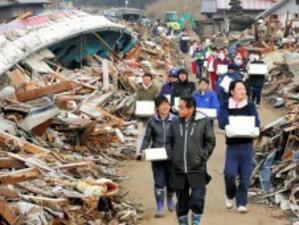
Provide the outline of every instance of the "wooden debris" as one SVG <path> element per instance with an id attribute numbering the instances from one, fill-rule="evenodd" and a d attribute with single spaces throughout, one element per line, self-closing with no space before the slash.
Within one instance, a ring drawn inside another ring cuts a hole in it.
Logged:
<path id="1" fill-rule="evenodd" d="M 0 214 L 9 224 L 14 225 L 17 220 L 16 211 L 12 205 L 5 201 L 0 199 Z"/>
<path id="2" fill-rule="evenodd" d="M 35 88 L 32 90 L 27 90 L 29 91 L 19 88 L 16 92 L 16 94 L 18 101 L 23 102 L 24 102 L 35 99 L 52 94 L 58 93 L 66 91 L 72 90 L 76 87 L 76 83 L 75 83 L 71 81 L 64 81 L 59 83 L 51 85 L 45 87 Z"/>
<path id="3" fill-rule="evenodd" d="M 14 172 L 10 172 L 3 174 L 0 175 L 0 185 L 9 184 L 14 184 L 30 180 L 38 178 L 41 175 L 39 170 L 36 168 L 27 168 L 29 169 L 18 170 Z"/>
<path id="4" fill-rule="evenodd" d="M 139 41 L 136 48 L 124 60 L 121 53 L 113 52 L 109 57 L 110 61 L 103 60 L 99 55 L 91 55 L 86 57 L 87 66 L 83 63 L 76 69 L 69 69 L 60 62 L 54 61 L 52 56 L 40 60 L 43 69 L 50 66 L 50 70 L 37 72 L 33 64 L 29 65 L 28 60 L 14 66 L 10 71 L 6 72 L 12 94 L 0 99 L 0 112 L 6 120 L 11 122 L 14 129 L 9 129 L 10 133 L 0 130 L 0 192 L 3 202 L 3 210 L 7 206 L 14 208 L 23 207 L 23 213 L 19 215 L 0 211 L 4 219 L 11 224 L 22 224 L 26 221 L 34 224 L 34 219 L 42 218 L 42 224 L 74 224 L 78 225 L 93 224 L 137 224 L 141 217 L 138 210 L 139 206 L 124 203 L 122 197 L 118 192 L 121 188 L 116 182 L 125 179 L 117 174 L 116 167 L 121 160 L 131 159 L 135 157 L 136 151 L 137 121 L 132 120 L 133 115 L 132 106 L 135 100 L 135 92 L 144 73 L 149 72 L 153 74 L 158 83 L 162 81 L 170 66 L 183 65 L 183 57 L 179 54 L 177 42 L 163 37 L 155 37 L 149 41 L 142 37 Z M 48 109 L 49 105 L 57 107 L 58 112 L 50 117 L 47 110 L 42 112 L 48 116 L 46 120 L 36 124 L 38 118 L 33 116 L 35 111 L 44 108 Z M 138 27 L 132 27 L 145 36 L 149 35 L 148 31 Z M 94 33 L 98 40 L 105 41 L 99 34 Z M 80 191 L 77 184 L 81 184 Z M 14 223 L 15 217 L 19 220 Z M 21 125 L 25 123 L 26 127 Z"/>

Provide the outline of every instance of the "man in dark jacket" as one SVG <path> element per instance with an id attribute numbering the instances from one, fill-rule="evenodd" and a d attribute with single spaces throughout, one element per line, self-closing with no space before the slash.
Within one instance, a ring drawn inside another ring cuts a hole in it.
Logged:
<path id="1" fill-rule="evenodd" d="M 262 93 L 262 90 L 266 81 L 266 74 L 264 75 L 253 74 L 249 74 L 248 81 L 247 81 L 249 88 L 250 94 L 250 100 L 254 103 L 256 103 L 256 105 L 259 109 L 260 106 Z M 249 63 L 249 67 L 250 65 L 251 64 L 265 64 L 264 61 L 263 61 L 259 59 L 256 59 Z"/>
<path id="2" fill-rule="evenodd" d="M 206 119 L 195 120 L 196 106 L 195 100 L 191 97 L 182 97 L 179 103 L 179 114 L 180 118 L 173 121 L 170 127 L 166 143 L 166 150 L 167 148 L 169 158 L 171 158 L 174 169 L 174 186 L 176 193 L 178 202 L 177 205 L 177 213 L 179 225 L 188 225 L 188 214 L 190 209 L 192 212 L 192 225 L 199 225 L 204 208 L 207 178 L 207 166 L 206 164 L 214 149 L 215 145 L 215 137 L 213 129 L 209 120 L 205 118 Z"/>
<path id="3" fill-rule="evenodd" d="M 192 94 L 195 90 L 195 84 L 192 82 L 188 81 L 188 71 L 182 68 L 178 70 L 178 81 L 174 86 L 173 91 L 171 97 L 171 103 L 173 105 L 171 106 L 175 106 L 175 99 L 177 98 L 184 97 L 188 97 L 192 95 Z M 177 109 L 174 109 L 174 107 L 173 107 L 173 110 L 175 113 Z"/>

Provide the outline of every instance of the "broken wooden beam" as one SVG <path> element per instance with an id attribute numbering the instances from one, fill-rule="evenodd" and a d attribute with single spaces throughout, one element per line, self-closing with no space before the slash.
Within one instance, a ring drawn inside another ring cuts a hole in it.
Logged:
<path id="1" fill-rule="evenodd" d="M 22 148 L 26 153 L 39 154 L 48 154 L 50 151 L 44 148 L 38 146 L 34 144 L 30 143 L 12 135 L 7 133 L 0 130 L 0 143 L 11 146 L 12 142 L 14 147 L 16 145 Z"/>
<path id="2" fill-rule="evenodd" d="M 5 174 L 0 175 L 0 184 L 15 184 L 26 181 L 31 180 L 38 178 L 41 174 L 39 170 L 36 168 L 27 168 L 29 169 L 25 169 L 12 172 L 9 172 Z"/>
<path id="3" fill-rule="evenodd" d="M 16 207 L 15 209 L 12 205 L 5 201 L 0 199 L 0 215 L 10 224 L 15 224 L 15 223 L 17 220 L 16 211 Z"/>
<path id="4" fill-rule="evenodd" d="M 61 82 L 43 87 L 32 89 L 34 90 L 25 90 L 20 88 L 16 90 L 16 96 L 18 101 L 23 102 L 29 101 L 35 99 L 52 94 L 54 94 L 66 91 L 73 90 L 77 85 L 75 82 L 71 81 L 63 81 Z"/>
<path id="5" fill-rule="evenodd" d="M 1 157 L 0 160 L 0 169 L 12 168 L 19 169 L 26 167 L 24 166 L 26 165 L 22 162 L 18 160 L 8 157 Z"/>
<path id="6" fill-rule="evenodd" d="M 0 186 L 0 196 L 2 197 L 17 198 L 18 196 L 18 191 L 12 189 L 5 185 L 6 186 Z"/>
<path id="7" fill-rule="evenodd" d="M 74 169 L 81 167 L 86 167 L 92 164 L 91 162 L 79 162 L 77 163 L 72 163 L 59 166 L 55 167 L 55 169 L 63 170 Z"/>

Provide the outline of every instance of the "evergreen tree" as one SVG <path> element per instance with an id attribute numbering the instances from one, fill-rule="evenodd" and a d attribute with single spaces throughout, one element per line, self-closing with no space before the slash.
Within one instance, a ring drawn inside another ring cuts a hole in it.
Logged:
<path id="1" fill-rule="evenodd" d="M 230 13 L 229 13 L 231 17 L 243 15 L 241 14 L 244 14 L 242 6 L 242 4 L 241 0 L 231 0 L 229 4 L 231 6 Z"/>

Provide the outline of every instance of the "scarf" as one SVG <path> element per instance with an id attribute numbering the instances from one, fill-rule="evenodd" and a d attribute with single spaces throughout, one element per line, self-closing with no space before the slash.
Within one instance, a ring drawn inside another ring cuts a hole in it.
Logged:
<path id="1" fill-rule="evenodd" d="M 236 102 L 234 98 L 230 97 L 229 99 L 228 106 L 229 109 L 239 109 L 245 107 L 248 103 L 248 99 L 246 98 L 242 101 L 238 103 Z"/>

